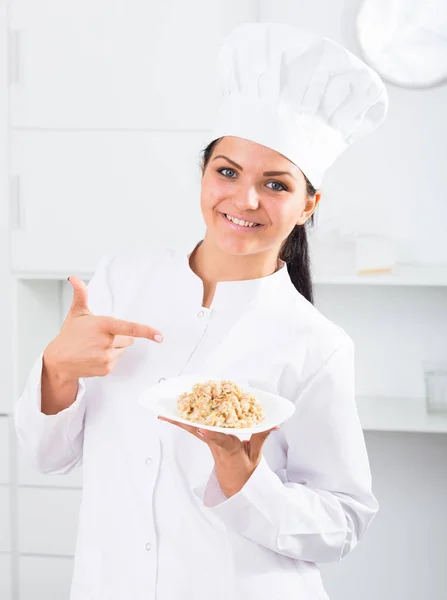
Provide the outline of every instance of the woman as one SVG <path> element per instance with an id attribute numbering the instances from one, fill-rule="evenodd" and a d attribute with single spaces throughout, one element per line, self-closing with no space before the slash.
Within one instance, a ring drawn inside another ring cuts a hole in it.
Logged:
<path id="1" fill-rule="evenodd" d="M 370 470 L 354 396 L 353 344 L 345 332 L 322 316 L 313 305 L 305 227 L 320 201 L 319 187 L 324 171 L 350 143 L 382 122 L 386 111 L 386 95 L 381 81 L 370 69 L 341 46 L 284 24 L 247 24 L 234 31 L 223 44 L 218 60 L 223 100 L 202 165 L 201 207 L 206 226 L 205 238 L 187 252 L 166 250 L 119 254 L 103 258 L 87 290 L 81 279 L 70 277 L 74 300 L 60 332 L 37 360 L 14 412 L 18 437 L 34 466 L 43 473 L 63 474 L 83 464 L 83 489 L 71 600 L 272 599 L 300 598 L 304 600 L 327 599 L 316 563 L 337 561 L 351 550 L 366 531 L 379 506 L 371 490 Z M 296 413 L 278 428 L 251 437 L 250 441 L 156 418 L 138 403 L 146 388 L 164 379 L 186 373 L 211 373 L 227 379 L 248 381 L 252 386 L 285 396 L 296 404 Z"/>

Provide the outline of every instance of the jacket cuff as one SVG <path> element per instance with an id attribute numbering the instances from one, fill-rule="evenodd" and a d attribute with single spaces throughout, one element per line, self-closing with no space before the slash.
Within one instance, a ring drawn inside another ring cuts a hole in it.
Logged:
<path id="1" fill-rule="evenodd" d="M 220 487 L 215 470 L 213 470 L 204 491 L 203 498 L 203 503 L 206 508 L 224 520 L 225 522 L 233 520 L 237 530 L 238 517 L 244 520 L 244 514 L 239 512 L 240 509 L 244 509 L 247 505 L 254 504 L 261 505 L 269 501 L 269 497 L 283 491 L 283 484 L 280 479 L 270 468 L 263 455 L 257 467 L 241 490 L 231 497 L 227 498 Z"/>
<path id="2" fill-rule="evenodd" d="M 33 434 L 37 438 L 48 433 L 63 423 L 65 427 L 69 428 L 71 423 L 75 422 L 79 418 L 83 418 L 85 401 L 84 397 L 86 386 L 85 380 L 79 378 L 78 385 L 78 389 L 75 401 L 68 407 L 53 415 L 44 414 L 41 410 L 41 382 L 43 362 L 43 351 L 34 364 L 30 372 L 24 391 L 15 406 L 15 418 L 18 425 L 27 427 Z"/>

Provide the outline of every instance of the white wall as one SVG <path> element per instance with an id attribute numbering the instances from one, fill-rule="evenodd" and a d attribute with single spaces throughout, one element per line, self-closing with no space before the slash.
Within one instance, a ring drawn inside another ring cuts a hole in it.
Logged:
<path id="1" fill-rule="evenodd" d="M 447 102 L 447 83 L 440 87 L 423 90 L 413 90 L 387 85 L 389 96 L 389 111 L 387 119 L 373 135 L 356 143 L 337 162 L 337 166 L 328 172 L 324 181 L 321 220 L 332 218 L 351 221 L 374 233 L 380 232 L 391 235 L 400 241 L 399 256 L 400 261 L 447 262 L 447 204 L 445 200 L 447 119 L 444 112 Z M 261 0 L 261 20 L 280 21 L 302 26 L 323 34 L 344 45 L 359 56 L 360 50 L 355 33 L 355 17 L 362 0 L 313 0 L 309 2 L 302 0 Z"/>
<path id="2" fill-rule="evenodd" d="M 425 394 L 423 375 L 423 361 L 447 360 L 447 288 L 440 287 L 394 286 L 377 286 L 315 285 L 315 302 L 322 313 L 345 329 L 353 338 L 356 344 L 356 393 L 361 396 L 423 398 Z"/>

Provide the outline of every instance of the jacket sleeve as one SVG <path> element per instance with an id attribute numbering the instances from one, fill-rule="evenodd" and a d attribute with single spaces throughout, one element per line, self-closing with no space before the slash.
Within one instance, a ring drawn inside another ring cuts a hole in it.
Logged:
<path id="1" fill-rule="evenodd" d="M 349 337 L 306 383 L 297 400 L 297 411 L 265 443 L 274 442 L 273 436 L 284 436 L 287 456 L 286 475 L 282 478 L 270 469 L 264 457 L 240 492 L 227 499 L 221 491 L 214 469 L 204 491 L 203 498 L 204 506 L 220 518 L 228 529 L 285 556 L 308 562 L 327 562 L 338 561 L 352 549 L 364 534 L 378 509 L 378 504 L 372 492 L 369 463 L 362 430 L 355 404 L 353 343 Z"/>
<path id="2" fill-rule="evenodd" d="M 20 447 L 34 468 L 40 472 L 47 474 L 65 474 L 82 464 L 85 407 L 88 400 L 89 378 L 80 378 L 75 403 L 55 415 L 47 415 L 41 412 L 41 381 L 43 350 L 33 365 L 22 393 L 14 406 L 14 424 Z M 90 310 L 95 314 L 111 314 L 112 306 L 112 297 L 109 285 L 108 273 L 112 257 L 102 256 L 97 269 L 88 285 L 88 301 Z"/>

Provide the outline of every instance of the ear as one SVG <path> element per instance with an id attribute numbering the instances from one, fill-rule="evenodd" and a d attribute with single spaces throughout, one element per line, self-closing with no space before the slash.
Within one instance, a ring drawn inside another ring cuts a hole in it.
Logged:
<path id="1" fill-rule="evenodd" d="M 297 225 L 303 225 L 312 215 L 315 211 L 320 200 L 322 195 L 318 189 L 313 196 L 307 196 L 305 205 L 302 211 L 298 220 L 297 221 Z"/>

